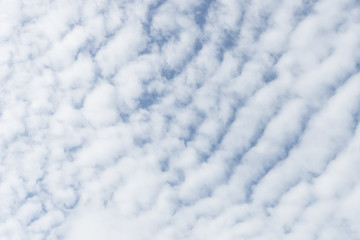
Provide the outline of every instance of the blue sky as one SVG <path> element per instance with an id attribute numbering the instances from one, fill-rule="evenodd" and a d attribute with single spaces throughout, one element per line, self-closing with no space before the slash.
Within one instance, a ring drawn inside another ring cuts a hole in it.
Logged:
<path id="1" fill-rule="evenodd" d="M 146 0 L 122 1 L 104 0 L 82 1 L 13 0 L 0 2 L 0 239 L 9 240 L 101 239 L 158 240 L 244 239 L 249 240 L 360 239 L 360 176 L 360 129 L 359 124 L 360 110 L 360 3 L 355 0 L 284 1 L 280 0 L 199 0 Z"/>

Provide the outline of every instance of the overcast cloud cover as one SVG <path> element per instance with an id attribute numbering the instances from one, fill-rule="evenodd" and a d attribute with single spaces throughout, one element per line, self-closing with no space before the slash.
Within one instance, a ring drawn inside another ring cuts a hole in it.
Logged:
<path id="1" fill-rule="evenodd" d="M 41 240 L 45 239 L 88 240 L 181 240 L 185 239 L 260 240 L 335 240 L 360 239 L 360 0 L 39 0 L 0 0 L 0 240 Z"/>

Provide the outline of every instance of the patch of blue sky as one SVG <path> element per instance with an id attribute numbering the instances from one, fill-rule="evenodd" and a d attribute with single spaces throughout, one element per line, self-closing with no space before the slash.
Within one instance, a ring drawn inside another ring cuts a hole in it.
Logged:
<path id="1" fill-rule="evenodd" d="M 120 110 L 118 110 L 119 115 L 121 120 L 123 121 L 121 122 L 127 123 L 129 122 L 130 114 L 122 111 Z"/>
<path id="2" fill-rule="evenodd" d="M 156 104 L 159 98 L 161 97 L 157 92 L 153 91 L 144 91 L 140 97 L 138 99 L 139 107 L 143 109 L 149 109 L 152 105 Z"/>
<path id="3" fill-rule="evenodd" d="M 169 171 L 169 160 L 170 162 L 169 158 L 163 158 L 165 159 L 161 159 L 159 162 L 161 172 L 165 172 Z"/>
<path id="4" fill-rule="evenodd" d="M 237 41 L 239 41 L 240 35 L 240 31 L 237 30 L 235 31 L 224 30 L 224 39 L 221 44 L 222 45 L 218 48 L 218 52 L 217 57 L 220 62 L 222 62 L 224 57 L 225 52 L 233 50 L 231 49 L 236 46 Z"/>
<path id="5" fill-rule="evenodd" d="M 301 7 L 296 9 L 293 15 L 294 18 L 296 22 L 295 25 L 297 25 L 298 24 L 308 16 L 312 14 L 314 14 L 314 7 L 319 0 L 304 0 L 302 1 L 302 5 Z"/>
<path id="6" fill-rule="evenodd" d="M 207 21 L 207 17 L 209 9 L 211 5 L 214 1 L 215 0 L 202 0 L 201 4 L 198 5 L 193 11 L 195 16 L 195 20 L 196 24 L 200 26 L 201 30 Z"/>
<path id="7" fill-rule="evenodd" d="M 253 31 L 252 36 L 254 40 L 254 42 L 256 42 L 260 40 L 260 38 L 264 32 L 268 29 L 269 25 L 270 25 L 269 22 L 271 19 L 271 12 L 267 12 L 259 16 L 259 23 L 251 30 Z"/>
<path id="8" fill-rule="evenodd" d="M 357 128 L 358 126 L 359 128 L 360 114 L 360 109 L 359 107 L 359 111 L 355 112 L 353 115 L 353 123 L 351 127 L 352 127 L 354 134 Z"/>
<path id="9" fill-rule="evenodd" d="M 277 79 L 278 75 L 277 71 L 273 68 L 269 68 L 271 69 L 267 69 L 265 73 L 263 75 L 263 80 L 266 84 L 267 83 L 271 82 Z"/>
<path id="10" fill-rule="evenodd" d="M 194 124 L 190 125 L 187 129 L 187 133 L 188 133 L 186 137 L 184 138 L 183 139 L 185 146 L 187 146 L 189 142 L 190 142 L 196 137 L 198 126 L 197 124 Z"/>
<path id="11" fill-rule="evenodd" d="M 164 67 L 166 68 L 162 68 L 161 72 L 162 76 L 164 76 L 167 80 L 171 80 L 172 79 L 177 75 L 177 71 L 174 69 L 169 68 L 168 66 L 168 68 Z"/>
<path id="12" fill-rule="evenodd" d="M 153 3 L 148 6 L 147 17 L 146 21 L 143 24 L 144 29 L 149 36 L 151 32 L 151 26 L 153 18 L 157 11 L 163 4 L 167 2 L 167 0 L 159 0 L 154 3 Z"/>
<path id="13" fill-rule="evenodd" d="M 147 144 L 152 142 L 152 140 L 148 137 L 135 137 L 134 139 L 134 143 L 136 146 L 143 147 Z"/>

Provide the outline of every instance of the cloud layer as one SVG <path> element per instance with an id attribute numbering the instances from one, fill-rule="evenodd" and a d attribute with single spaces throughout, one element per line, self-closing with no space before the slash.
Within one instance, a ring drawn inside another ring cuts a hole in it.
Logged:
<path id="1" fill-rule="evenodd" d="M 356 0 L 256 0 L 252 1 L 224 0 L 157 0 L 122 1 L 104 0 L 81 1 L 13 0 L 0 3 L 0 239 L 70 239 L 115 239 L 257 239 L 321 239 L 360 239 L 360 176 L 360 37 L 360 3 Z"/>

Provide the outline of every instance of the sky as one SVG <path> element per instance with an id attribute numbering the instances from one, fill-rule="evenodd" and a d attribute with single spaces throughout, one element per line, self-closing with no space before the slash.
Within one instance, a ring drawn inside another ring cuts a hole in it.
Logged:
<path id="1" fill-rule="evenodd" d="M 360 240 L 360 0 L 49 0 L 0 0 L 0 240 L 120 240 L 213 240 L 320 240 Z"/>

